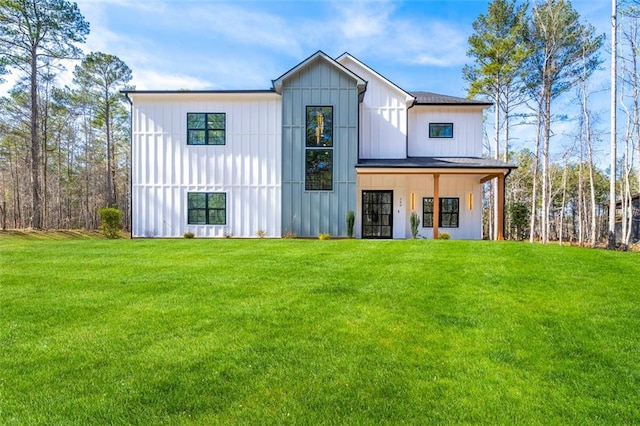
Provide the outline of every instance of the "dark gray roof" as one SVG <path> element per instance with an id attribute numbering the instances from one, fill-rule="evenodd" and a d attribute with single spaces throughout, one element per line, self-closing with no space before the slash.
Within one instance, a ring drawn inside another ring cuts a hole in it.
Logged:
<path id="1" fill-rule="evenodd" d="M 416 98 L 415 105 L 476 105 L 489 106 L 493 103 L 472 99 L 462 98 L 451 96 L 438 94 L 430 92 L 410 92 L 410 94 Z"/>
<path id="2" fill-rule="evenodd" d="M 442 168 L 461 169 L 465 168 L 484 169 L 493 169 L 497 168 L 508 169 L 518 168 L 515 165 L 494 159 L 475 157 L 412 157 L 405 159 L 362 159 L 358 162 L 357 167 L 386 168 Z"/>

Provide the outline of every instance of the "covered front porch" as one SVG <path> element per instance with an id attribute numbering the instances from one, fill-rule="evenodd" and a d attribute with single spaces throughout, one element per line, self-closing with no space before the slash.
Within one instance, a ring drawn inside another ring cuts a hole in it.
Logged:
<path id="1" fill-rule="evenodd" d="M 441 233 L 446 232 L 454 239 L 482 239 L 482 200 L 483 184 L 495 180 L 497 188 L 497 212 L 494 227 L 497 231 L 492 239 L 504 240 L 504 199 L 506 178 L 514 166 L 497 160 L 474 158 L 439 158 L 427 157 L 402 160 L 360 160 L 357 166 L 357 195 L 356 236 L 360 238 L 386 238 L 403 239 L 412 237 L 410 221 L 411 214 L 415 212 L 421 220 L 417 235 L 422 238 L 437 239 Z"/>

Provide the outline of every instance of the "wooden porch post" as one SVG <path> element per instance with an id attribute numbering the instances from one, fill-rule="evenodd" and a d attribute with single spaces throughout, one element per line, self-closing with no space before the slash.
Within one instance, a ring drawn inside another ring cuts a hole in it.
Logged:
<path id="1" fill-rule="evenodd" d="M 439 174 L 435 173 L 433 176 L 434 180 L 433 201 L 433 240 L 438 239 L 439 231 L 438 229 L 439 225 Z"/>
<path id="2" fill-rule="evenodd" d="M 498 182 L 497 198 L 498 210 L 496 219 L 497 235 L 497 241 L 504 241 L 504 215 L 505 193 L 505 174 L 499 174 L 497 178 Z"/>

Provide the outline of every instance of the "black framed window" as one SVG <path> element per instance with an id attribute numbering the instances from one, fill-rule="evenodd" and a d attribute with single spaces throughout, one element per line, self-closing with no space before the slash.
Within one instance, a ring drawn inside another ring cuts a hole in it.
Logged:
<path id="1" fill-rule="evenodd" d="M 422 226 L 425 228 L 429 228 L 433 227 L 433 197 L 428 197 L 423 199 L 423 211 Z"/>
<path id="2" fill-rule="evenodd" d="M 306 106 L 305 160 L 305 190 L 333 190 L 333 106 Z"/>
<path id="3" fill-rule="evenodd" d="M 305 190 L 332 190 L 333 178 L 333 150 L 324 150 L 306 149 L 306 169 Z"/>
<path id="4" fill-rule="evenodd" d="M 222 225 L 226 225 L 226 193 L 188 193 L 187 207 L 188 220 L 188 224 Z"/>
<path id="5" fill-rule="evenodd" d="M 187 145 L 225 145 L 226 121 L 226 113 L 187 113 Z"/>
<path id="6" fill-rule="evenodd" d="M 429 123 L 429 138 L 453 138 L 453 123 Z"/>
<path id="7" fill-rule="evenodd" d="M 439 198 L 439 215 L 438 226 L 444 228 L 459 228 L 459 198 L 445 198 Z M 423 218 L 422 222 L 424 228 L 433 227 L 433 197 L 425 197 L 423 200 Z"/>

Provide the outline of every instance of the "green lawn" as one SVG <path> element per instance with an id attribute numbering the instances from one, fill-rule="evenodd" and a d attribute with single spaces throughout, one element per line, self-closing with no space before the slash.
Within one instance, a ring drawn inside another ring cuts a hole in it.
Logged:
<path id="1" fill-rule="evenodd" d="M 426 424 L 475 423 L 498 424 L 640 424 L 640 254 L 523 243 L 443 241 L 277 240 L 168 240 L 30 239 L 0 234 L 0 424 Z"/>

